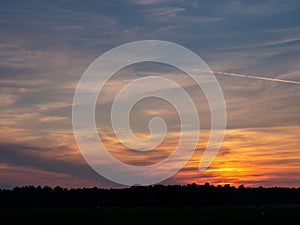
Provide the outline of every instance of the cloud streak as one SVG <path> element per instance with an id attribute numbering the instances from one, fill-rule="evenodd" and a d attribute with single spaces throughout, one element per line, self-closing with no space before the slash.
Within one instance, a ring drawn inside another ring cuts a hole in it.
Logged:
<path id="1" fill-rule="evenodd" d="M 273 78 L 261 76 L 249 75 L 244 74 L 232 73 L 216 71 L 212 71 L 214 74 L 221 75 L 231 76 L 238 77 L 253 79 L 265 80 L 267 81 L 280 82 L 285 83 L 296 84 L 300 85 L 300 81 L 287 80 L 283 79 Z M 206 72 L 205 70 L 204 72 Z"/>

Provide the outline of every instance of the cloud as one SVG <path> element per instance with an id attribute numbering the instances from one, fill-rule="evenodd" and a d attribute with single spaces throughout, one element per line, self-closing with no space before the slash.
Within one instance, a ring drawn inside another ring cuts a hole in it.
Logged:
<path id="1" fill-rule="evenodd" d="M 130 0 L 131 3 L 139 5 L 151 5 L 160 4 L 173 2 L 169 0 Z"/>
<path id="2" fill-rule="evenodd" d="M 52 122 L 62 122 L 68 119 L 69 118 L 58 116 L 45 116 L 47 117 L 42 117 L 40 120 L 43 122 L 47 122 L 45 123 Z"/>
<path id="3" fill-rule="evenodd" d="M 72 185 L 79 186 L 81 185 L 82 180 L 89 180 L 89 182 L 101 184 L 106 183 L 108 184 L 109 182 L 102 178 L 97 174 L 86 164 L 84 162 L 82 158 L 80 163 L 73 162 L 69 161 L 63 161 L 56 158 L 52 155 L 50 155 L 47 157 L 41 155 L 40 152 L 49 151 L 49 149 L 46 149 L 14 144 L 1 144 L 0 147 L 1 164 L 3 165 L 2 170 L 1 176 L 2 184 L 5 180 L 7 175 L 3 169 L 8 168 L 24 168 L 28 171 L 32 170 L 49 177 L 50 180 L 54 173 L 56 178 L 57 176 L 66 177 L 71 176 L 73 178 Z M 26 177 L 22 178 L 28 183 L 32 182 L 32 177 L 25 173 Z M 63 182 L 63 180 L 57 179 L 65 186 L 71 186 L 67 182 Z M 15 180 L 14 183 L 17 183 L 21 181 Z M 40 182 L 37 178 L 35 182 Z M 70 148 L 69 151 L 73 151 Z M 76 185 L 76 179 L 78 183 Z M 59 186 L 59 183 L 55 184 Z"/>
<path id="4" fill-rule="evenodd" d="M 270 81 L 277 82 L 293 84 L 295 84 L 299 85 L 300 83 L 300 81 L 296 81 L 280 79 L 276 78 L 270 78 L 259 75 L 258 76 L 254 75 L 250 75 L 242 74 L 231 73 L 216 71 L 211 71 L 215 74 L 218 74 L 230 76 L 240 77 L 254 79 Z"/>
<path id="5" fill-rule="evenodd" d="M 298 179 L 300 166 L 298 162 L 300 157 L 298 149 L 297 136 L 300 126 L 288 126 L 286 127 L 254 128 L 238 129 L 230 129 L 226 131 L 226 136 L 219 154 L 213 163 L 207 170 L 200 173 L 193 173 L 197 168 L 200 157 L 193 157 L 191 161 L 176 175 L 172 178 L 173 182 L 180 182 L 189 183 L 193 182 L 201 184 L 201 183 L 208 182 L 215 184 L 219 184 L 230 183 L 237 186 L 243 184 L 250 186 L 291 186 L 298 187 L 299 183 Z"/>
<path id="6" fill-rule="evenodd" d="M 3 104 L 5 106 L 11 105 L 16 102 L 18 97 L 15 95 L 11 94 L 7 94 L 3 95 L 3 94 L 1 95 L 0 93 L 0 100 L 1 104 Z"/>

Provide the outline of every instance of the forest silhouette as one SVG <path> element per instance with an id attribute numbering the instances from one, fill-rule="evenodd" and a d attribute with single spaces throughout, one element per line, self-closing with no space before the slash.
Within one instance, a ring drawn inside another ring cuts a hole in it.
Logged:
<path id="1" fill-rule="evenodd" d="M 206 183 L 203 185 L 190 184 L 186 185 L 173 185 L 133 186 L 128 188 L 118 189 L 87 188 L 67 189 L 58 186 L 54 188 L 47 186 L 43 187 L 39 186 L 32 186 L 16 187 L 12 189 L 0 189 L 0 208 L 51 208 L 94 207 L 98 208 L 105 207 L 199 207 L 215 207 L 240 206 L 253 207 L 258 206 L 273 207 L 285 205 L 300 205 L 300 188 L 291 188 L 275 187 L 269 188 L 259 187 L 255 188 L 245 187 L 242 185 L 237 188 L 228 184 L 223 186 L 220 185 L 216 186 Z"/>

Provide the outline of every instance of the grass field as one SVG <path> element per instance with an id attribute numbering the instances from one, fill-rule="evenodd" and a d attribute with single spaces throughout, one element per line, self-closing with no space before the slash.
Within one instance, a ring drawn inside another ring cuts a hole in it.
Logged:
<path id="1" fill-rule="evenodd" d="M 174 225 L 179 224 L 237 224 L 241 225 L 250 224 L 279 224 L 283 225 L 287 224 L 300 224 L 300 208 L 294 207 L 262 208 L 186 208 L 181 208 L 88 208 L 82 209 L 78 208 L 74 209 L 73 208 L 29 209 L 0 209 L 0 225 L 7 225 L 15 224 L 22 225 L 47 225 L 70 224 L 75 225 L 80 224 L 84 225 L 93 224 L 135 224 L 144 225 L 151 224 L 159 225 L 170 224 Z"/>

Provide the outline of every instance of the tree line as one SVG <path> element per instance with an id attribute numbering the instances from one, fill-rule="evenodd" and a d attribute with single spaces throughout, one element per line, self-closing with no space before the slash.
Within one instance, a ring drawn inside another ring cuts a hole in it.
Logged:
<path id="1" fill-rule="evenodd" d="M 32 186 L 16 187 L 12 189 L 0 189 L 0 208 L 29 208 L 52 207 L 60 208 L 67 207 L 186 207 L 212 207 L 235 206 L 243 206 L 247 207 L 260 206 L 273 207 L 279 205 L 300 205 L 300 188 L 287 188 L 277 187 L 269 188 L 259 187 L 255 188 L 245 187 L 242 185 L 237 188 L 229 185 L 217 186 L 206 183 L 203 185 L 190 184 L 186 185 L 168 185 L 136 186 L 120 189 L 84 188 L 71 189 L 63 188 L 58 186 L 54 188 L 50 187 Z"/>

